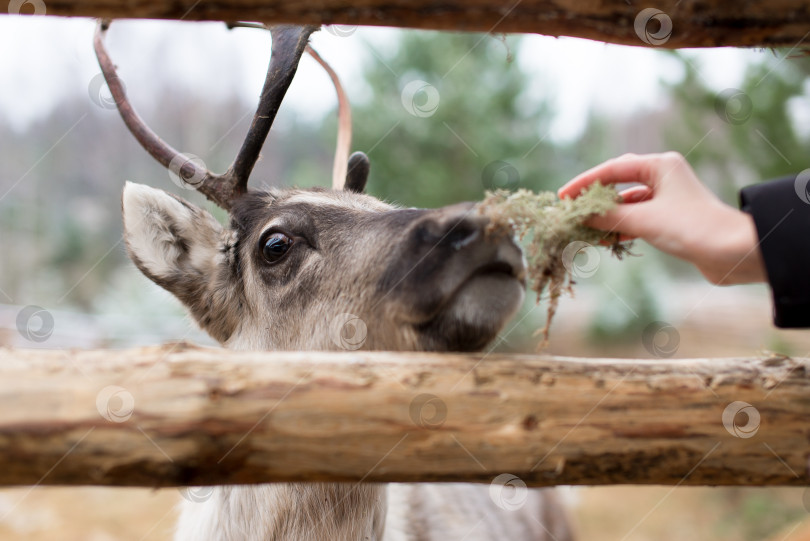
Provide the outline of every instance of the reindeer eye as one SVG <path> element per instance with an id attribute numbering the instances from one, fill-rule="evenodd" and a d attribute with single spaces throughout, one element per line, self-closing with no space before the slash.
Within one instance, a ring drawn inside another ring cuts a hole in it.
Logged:
<path id="1" fill-rule="evenodd" d="M 279 261 L 285 256 L 289 249 L 293 244 L 293 240 L 282 232 L 275 232 L 270 235 L 263 241 L 262 254 L 265 260 L 269 263 L 275 263 Z"/>

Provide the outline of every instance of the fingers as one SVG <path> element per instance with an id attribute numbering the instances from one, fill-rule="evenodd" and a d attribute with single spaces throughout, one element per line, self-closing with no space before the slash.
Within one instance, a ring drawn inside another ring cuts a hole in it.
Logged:
<path id="1" fill-rule="evenodd" d="M 558 190 L 558 197 L 576 197 L 588 186 L 596 182 L 604 184 L 629 183 L 641 183 L 652 187 L 655 185 L 650 178 L 649 170 L 649 158 L 634 156 L 630 157 L 609 160 L 577 176 Z"/>
<path id="2" fill-rule="evenodd" d="M 661 154 L 640 155 L 628 154 L 605 162 L 579 175 L 567 183 L 557 191 L 560 198 L 578 196 L 584 188 L 596 182 L 604 184 L 631 183 L 639 183 L 655 190 L 659 182 L 662 168 L 668 164 L 675 164 L 684 160 L 678 153 L 665 153 Z"/>
<path id="3" fill-rule="evenodd" d="M 622 203 L 637 203 L 649 200 L 653 197 L 653 190 L 646 186 L 636 186 L 622 191 L 619 194 Z"/>
<path id="4" fill-rule="evenodd" d="M 630 240 L 637 237 L 644 237 L 647 232 L 647 227 L 650 222 L 649 217 L 650 212 L 655 211 L 648 204 L 642 203 L 635 204 L 622 204 L 612 210 L 601 216 L 594 216 L 585 222 L 586 225 L 600 230 L 611 232 L 618 232 L 623 240 Z"/>
<path id="5" fill-rule="evenodd" d="M 619 214 L 609 213 L 601 217 L 594 217 L 585 224 L 603 230 L 612 231 L 616 231 L 620 233 L 620 242 L 628 241 L 637 238 L 637 234 L 629 234 L 622 228 L 633 227 L 637 224 L 628 225 L 627 220 L 633 209 L 626 210 L 621 210 Z M 653 195 L 653 190 L 646 186 L 638 186 L 624 190 L 618 194 L 622 197 L 622 202 L 618 209 L 625 209 L 623 205 L 630 204 L 639 203 L 650 200 Z M 607 217 L 606 221 L 599 219 Z M 630 222 L 635 222 L 632 218 Z"/>

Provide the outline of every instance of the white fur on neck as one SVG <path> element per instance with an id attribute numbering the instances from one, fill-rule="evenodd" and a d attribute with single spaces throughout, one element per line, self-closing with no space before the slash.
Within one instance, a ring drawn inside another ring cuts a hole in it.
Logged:
<path id="1" fill-rule="evenodd" d="M 233 486 L 216 487 L 209 498 L 202 502 L 184 501 L 175 539 L 179 541 L 326 541 L 382 541 L 386 509 L 385 486 L 369 484 L 296 484 L 281 483 L 270 485 Z"/>

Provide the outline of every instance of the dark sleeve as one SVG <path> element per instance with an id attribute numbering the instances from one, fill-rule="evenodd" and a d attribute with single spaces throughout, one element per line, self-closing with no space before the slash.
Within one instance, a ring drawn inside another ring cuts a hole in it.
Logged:
<path id="1" fill-rule="evenodd" d="M 752 215 L 757 231 L 768 280 L 773 294 L 774 322 L 777 327 L 788 328 L 810 327 L 810 187 L 808 183 L 810 176 L 802 174 L 797 177 L 784 178 L 744 188 L 740 193 L 742 210 Z"/>

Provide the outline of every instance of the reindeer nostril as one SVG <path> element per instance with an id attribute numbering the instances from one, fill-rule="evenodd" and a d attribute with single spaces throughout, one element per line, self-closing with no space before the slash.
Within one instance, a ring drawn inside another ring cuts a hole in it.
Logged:
<path id="1" fill-rule="evenodd" d="M 415 238 L 422 244 L 434 247 L 439 246 L 449 247 L 455 250 L 459 250 L 483 238 L 487 220 L 474 212 L 475 206 L 471 203 L 462 203 L 443 208 L 426 211 L 415 224 L 414 230 Z"/>
<path id="2" fill-rule="evenodd" d="M 417 229 L 417 235 L 421 242 L 433 246 L 449 246 L 458 251 L 476 240 L 482 235 L 482 228 L 475 222 L 471 220 L 463 219 L 462 220 L 442 221 L 430 220 L 422 223 Z"/>
<path id="3" fill-rule="evenodd" d="M 458 250 L 477 240 L 480 235 L 480 230 L 463 222 L 458 224 L 448 232 L 445 240 L 451 245 L 453 249 Z"/>

